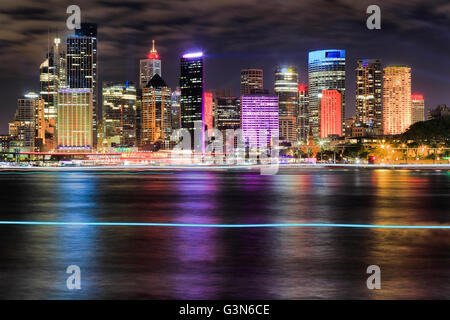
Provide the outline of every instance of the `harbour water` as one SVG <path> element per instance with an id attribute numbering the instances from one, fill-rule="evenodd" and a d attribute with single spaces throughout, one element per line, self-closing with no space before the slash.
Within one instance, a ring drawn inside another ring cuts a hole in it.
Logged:
<path id="1" fill-rule="evenodd" d="M 5 299 L 400 299 L 450 299 L 450 230 L 290 227 L 226 228 L 118 226 L 78 226 L 4 225 L 0 226 L 0 298 Z M 219 170 L 107 171 L 77 171 L 0 172 L 1 194 L 0 221 L 117 222 L 142 222 L 196 224 L 336 223 L 391 225 L 450 225 L 450 172 L 446 170 L 400 170 L 344 168 L 283 169 L 276 175 L 260 175 L 257 170 Z M 366 285 L 368 265 L 378 265 L 381 269 L 382 290 L 369 290 Z M 68 290 L 66 269 L 71 264 L 81 268 L 81 290 Z"/>

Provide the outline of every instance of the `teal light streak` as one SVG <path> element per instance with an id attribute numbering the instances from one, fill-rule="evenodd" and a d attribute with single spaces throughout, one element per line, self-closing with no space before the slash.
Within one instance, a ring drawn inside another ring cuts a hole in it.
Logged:
<path id="1" fill-rule="evenodd" d="M 64 222 L 42 221 L 0 221 L 0 225 L 29 225 L 52 226 L 122 226 L 145 227 L 169 227 L 220 228 L 277 228 L 290 227 L 333 228 L 358 228 L 381 229 L 450 229 L 450 225 L 383 225 L 361 224 L 349 224 L 327 223 L 283 223 L 261 224 L 202 224 L 180 223 L 150 223 L 128 222 Z"/>

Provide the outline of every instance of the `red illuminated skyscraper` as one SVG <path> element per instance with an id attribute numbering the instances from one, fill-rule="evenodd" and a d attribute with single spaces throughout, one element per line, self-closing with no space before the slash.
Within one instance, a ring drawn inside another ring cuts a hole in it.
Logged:
<path id="1" fill-rule="evenodd" d="M 320 102 L 320 137 L 325 138 L 333 135 L 340 136 L 342 135 L 342 97 L 341 93 L 337 90 L 323 90 L 319 96 Z"/>

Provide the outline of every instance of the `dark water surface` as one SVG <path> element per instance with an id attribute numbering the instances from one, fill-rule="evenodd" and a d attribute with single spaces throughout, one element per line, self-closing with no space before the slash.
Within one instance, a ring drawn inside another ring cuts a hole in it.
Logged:
<path id="1" fill-rule="evenodd" d="M 256 228 L 248 229 L 100 226 L 22 226 L 0 225 L 0 298 L 5 299 L 161 299 L 323 299 L 450 298 L 450 230 L 418 230 L 319 228 Z M 149 174 L 130 174 L 83 172 L 57 172 L 29 174 L 0 174 L 1 198 L 0 220 L 88 222 L 162 222 L 220 224 L 287 223 L 338 223 L 414 225 L 450 225 L 450 171 L 421 171 L 344 169 L 284 169 L 276 176 L 262 176 L 257 172 L 174 171 Z M 366 286 L 366 267 L 373 264 L 381 266 L 382 290 L 368 290 Z M 81 269 L 82 289 L 71 291 L 66 288 L 66 267 L 77 264 Z"/>

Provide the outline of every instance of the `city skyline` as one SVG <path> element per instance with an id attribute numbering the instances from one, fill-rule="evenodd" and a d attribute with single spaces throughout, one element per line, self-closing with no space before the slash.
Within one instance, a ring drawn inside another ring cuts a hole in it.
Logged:
<path id="1" fill-rule="evenodd" d="M 365 26 L 367 4 L 363 3 L 344 6 L 334 2 L 324 8 L 307 1 L 298 4 L 287 2 L 283 9 L 267 4 L 257 8 L 251 6 L 253 11 L 244 19 L 241 14 L 250 4 L 246 2 L 204 4 L 197 13 L 179 7 L 174 14 L 173 3 L 163 4 L 156 2 L 152 4 L 162 13 L 169 11 L 171 15 L 161 18 L 149 25 L 143 25 L 142 21 L 150 13 L 152 7 L 140 1 L 124 5 L 114 1 L 95 3 L 80 1 L 83 22 L 97 22 L 99 29 L 99 85 L 104 81 L 138 81 L 139 59 L 144 59 L 151 49 L 152 39 L 156 40 L 158 50 L 164 65 L 164 77 L 170 88 L 176 89 L 179 73 L 179 56 L 192 49 L 203 49 L 206 55 L 206 90 L 231 87 L 238 93 L 240 70 L 249 67 L 260 68 L 265 71 L 264 87 L 273 91 L 273 74 L 277 64 L 289 63 L 298 67 L 300 82 L 306 83 L 307 75 L 306 71 L 307 53 L 316 49 L 341 48 L 346 50 L 346 92 L 346 115 L 353 115 L 355 107 L 354 94 L 354 70 L 358 59 L 367 58 L 382 59 L 383 67 L 393 64 L 409 65 L 412 69 L 412 91 L 424 95 L 426 110 L 448 102 L 448 90 L 450 66 L 443 60 L 443 53 L 448 52 L 448 18 L 445 14 L 447 7 L 444 1 L 436 1 L 435 5 L 407 3 L 402 6 L 394 1 L 387 1 L 381 4 L 382 14 L 382 30 L 370 31 Z M 6 21 L 13 20 L 0 33 L 2 50 L 0 54 L 2 81 L 2 101 L 0 131 L 5 133 L 15 110 L 17 98 L 29 91 L 38 91 L 39 66 L 45 58 L 48 28 L 60 31 L 60 37 L 64 39 L 66 4 L 49 1 L 50 5 L 30 4 L 26 1 L 19 1 L 26 10 L 10 9 L 18 5 L 6 1 L 1 4 Z M 336 13 L 327 25 L 339 24 L 339 30 L 328 30 L 319 21 L 324 11 Z M 195 19 L 200 14 L 219 12 L 223 6 L 231 8 L 227 14 L 220 12 L 220 19 Z M 291 26 L 280 19 L 288 8 L 294 13 L 301 11 Z M 211 37 L 212 29 L 226 28 L 231 20 L 236 22 L 232 29 L 245 28 L 239 33 L 216 30 L 218 37 Z M 273 10 L 273 17 L 255 21 L 253 15 L 260 17 L 269 9 Z M 262 26 L 255 35 L 245 31 L 256 25 Z M 118 15 L 125 10 L 127 14 L 119 19 L 111 19 L 111 14 Z M 380 44 L 387 42 L 397 44 L 388 50 Z M 429 14 L 418 17 L 414 14 L 420 9 Z M 194 1 L 183 5 L 191 8 L 198 2 Z M 31 25 L 20 24 L 21 20 L 32 21 Z M 12 66 L 11 59 L 21 62 Z M 187 29 L 175 27 L 189 25 Z M 418 31 L 411 37 L 411 30 Z M 424 47 L 430 50 L 415 50 Z M 101 11 L 108 7 L 112 10 Z M 210 28 L 199 28 L 203 25 Z M 267 36 L 261 37 L 265 31 Z"/>

